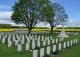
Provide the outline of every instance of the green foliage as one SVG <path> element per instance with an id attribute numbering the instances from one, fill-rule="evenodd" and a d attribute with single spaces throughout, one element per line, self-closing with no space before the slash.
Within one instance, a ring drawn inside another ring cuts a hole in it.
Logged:
<path id="1" fill-rule="evenodd" d="M 63 6 L 57 3 L 53 3 L 53 6 L 55 14 L 55 19 L 54 17 L 55 24 L 56 22 L 58 26 L 60 24 L 68 21 L 68 15 L 67 15 Z"/>
<path id="2" fill-rule="evenodd" d="M 51 28 L 51 33 L 53 29 L 53 28 L 63 22 L 66 22 L 67 20 L 67 15 L 64 9 L 60 4 L 56 3 L 51 3 L 50 0 L 18 0 L 18 3 L 17 1 L 12 9 L 13 11 L 12 17 L 11 15 L 11 18 L 15 23 L 20 24 L 24 24 L 28 29 L 30 33 L 31 31 L 35 26 L 35 25 L 41 21 L 45 21 L 50 24 Z"/>
<path id="3" fill-rule="evenodd" d="M 80 27 L 66 27 L 63 29 L 80 29 Z M 55 29 L 62 29 L 62 27 L 58 27 Z"/>
<path id="4" fill-rule="evenodd" d="M 51 34 L 52 32 L 54 27 L 56 27 L 56 26 L 61 24 L 62 23 L 67 21 L 68 17 L 63 7 L 64 6 L 59 5 L 61 4 L 55 3 L 49 3 L 46 5 L 45 6 L 43 10 L 43 14 L 45 17 L 44 16 L 44 21 L 50 24 L 51 28 Z"/>
<path id="5" fill-rule="evenodd" d="M 41 17 L 43 16 L 42 11 L 43 7 L 47 2 L 48 4 L 48 0 L 42 0 L 44 1 L 40 0 L 20 0 L 16 3 L 15 4 L 13 8 L 12 7 L 13 13 L 11 17 L 11 18 L 15 23 L 19 24 L 23 24 L 28 28 L 29 32 L 33 29 L 40 19 L 44 19 Z"/>

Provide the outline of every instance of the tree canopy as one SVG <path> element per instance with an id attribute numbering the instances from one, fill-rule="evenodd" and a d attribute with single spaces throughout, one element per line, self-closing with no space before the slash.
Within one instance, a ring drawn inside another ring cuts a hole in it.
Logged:
<path id="1" fill-rule="evenodd" d="M 35 27 L 38 22 L 44 21 L 50 24 L 51 28 L 51 34 L 52 32 L 54 27 L 55 27 L 63 22 L 66 22 L 68 17 L 63 7 L 62 5 L 61 7 L 61 5 L 57 3 L 53 3 L 49 0 L 18 0 L 18 2 L 16 2 L 12 9 L 13 10 L 13 14 L 12 14 L 11 18 L 15 23 L 20 24 L 24 24 L 28 29 L 28 34 L 31 34 L 31 30 Z"/>
<path id="2" fill-rule="evenodd" d="M 45 17 L 43 18 L 45 19 L 41 21 L 44 21 L 50 24 L 51 30 L 50 32 L 52 33 L 54 27 L 56 27 L 56 26 L 61 24 L 62 23 L 67 21 L 68 19 L 68 17 L 66 13 L 64 8 L 62 8 L 64 7 L 57 3 L 50 3 L 46 5 L 43 10 L 43 14 Z"/>
<path id="3" fill-rule="evenodd" d="M 12 7 L 13 13 L 11 17 L 14 22 L 18 24 L 24 24 L 29 30 L 29 35 L 30 33 L 30 32 L 35 26 L 38 22 L 38 20 L 42 19 L 42 12 L 43 6 L 49 2 L 48 0 L 19 0 L 19 1 L 15 3 L 14 7 L 13 8 Z"/>

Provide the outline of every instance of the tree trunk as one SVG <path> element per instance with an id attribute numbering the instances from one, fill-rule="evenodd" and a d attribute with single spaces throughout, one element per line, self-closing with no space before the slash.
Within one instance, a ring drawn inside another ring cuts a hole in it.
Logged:
<path id="1" fill-rule="evenodd" d="M 31 35 L 31 30 L 33 29 L 28 29 L 28 36 Z"/>
<path id="2" fill-rule="evenodd" d="M 51 27 L 50 34 L 53 34 L 53 27 Z"/>

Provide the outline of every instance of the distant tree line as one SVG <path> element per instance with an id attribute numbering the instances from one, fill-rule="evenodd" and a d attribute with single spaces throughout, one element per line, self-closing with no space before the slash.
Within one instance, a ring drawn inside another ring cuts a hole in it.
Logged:
<path id="1" fill-rule="evenodd" d="M 13 26 L 10 24 L 0 24 L 0 28 L 5 28 L 3 29 L 10 28 L 21 28 L 26 29 L 26 27 L 24 26 Z M 50 29 L 47 27 L 34 27 L 34 29 Z"/>
<path id="2" fill-rule="evenodd" d="M 80 27 L 66 27 L 63 29 L 80 29 Z M 62 29 L 62 27 L 58 27 L 55 29 Z"/>
<path id="3" fill-rule="evenodd" d="M 0 24 L 0 28 L 11 28 L 11 24 Z"/>

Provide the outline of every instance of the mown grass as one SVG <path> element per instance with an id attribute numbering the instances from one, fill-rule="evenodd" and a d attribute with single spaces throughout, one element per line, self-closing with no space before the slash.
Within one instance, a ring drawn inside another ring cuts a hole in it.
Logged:
<path id="1" fill-rule="evenodd" d="M 55 57 L 80 57 L 80 35 L 69 35 L 71 36 L 67 39 L 66 37 L 66 41 L 67 40 L 74 38 L 78 38 L 79 40 L 78 45 L 76 46 L 70 47 L 72 48 L 63 49 L 63 51 L 58 53 L 58 54 L 52 56 Z"/>
<path id="2" fill-rule="evenodd" d="M 65 48 L 63 52 L 58 52 L 60 53 L 53 56 L 54 57 L 80 57 L 80 45 L 76 46 L 75 46 L 71 48 L 66 49 Z"/>
<path id="3" fill-rule="evenodd" d="M 29 51 L 27 52 L 23 50 L 22 52 L 19 52 L 19 53 L 16 51 L 17 49 L 16 47 L 13 46 L 10 48 L 7 47 L 7 44 L 1 44 L 1 41 L 0 41 L 0 57 L 32 57 L 32 52 Z M 80 45 L 74 46 L 70 48 L 67 48 L 67 49 L 63 49 L 63 51 L 62 52 L 60 52 L 57 54 L 56 55 L 52 55 L 52 57 L 79 57 L 80 56 Z M 79 40 L 80 40 L 80 38 L 79 39 L 80 35 L 72 35 L 73 34 L 69 35 L 70 37 L 66 38 L 65 41 L 73 39 L 73 38 L 78 38 Z M 57 35 L 59 34 L 54 34 L 53 37 L 56 38 Z M 49 36 L 49 34 L 48 35 L 47 34 L 44 35 Z M 80 42 L 80 41 L 79 41 Z M 79 44 L 80 44 L 80 43 Z"/>
<path id="4" fill-rule="evenodd" d="M 9 48 L 8 49 L 7 44 L 3 45 L 0 43 L 0 57 L 32 57 L 32 52 L 23 52 L 23 51 L 18 53 L 16 50 L 18 50 L 14 47 Z"/>

